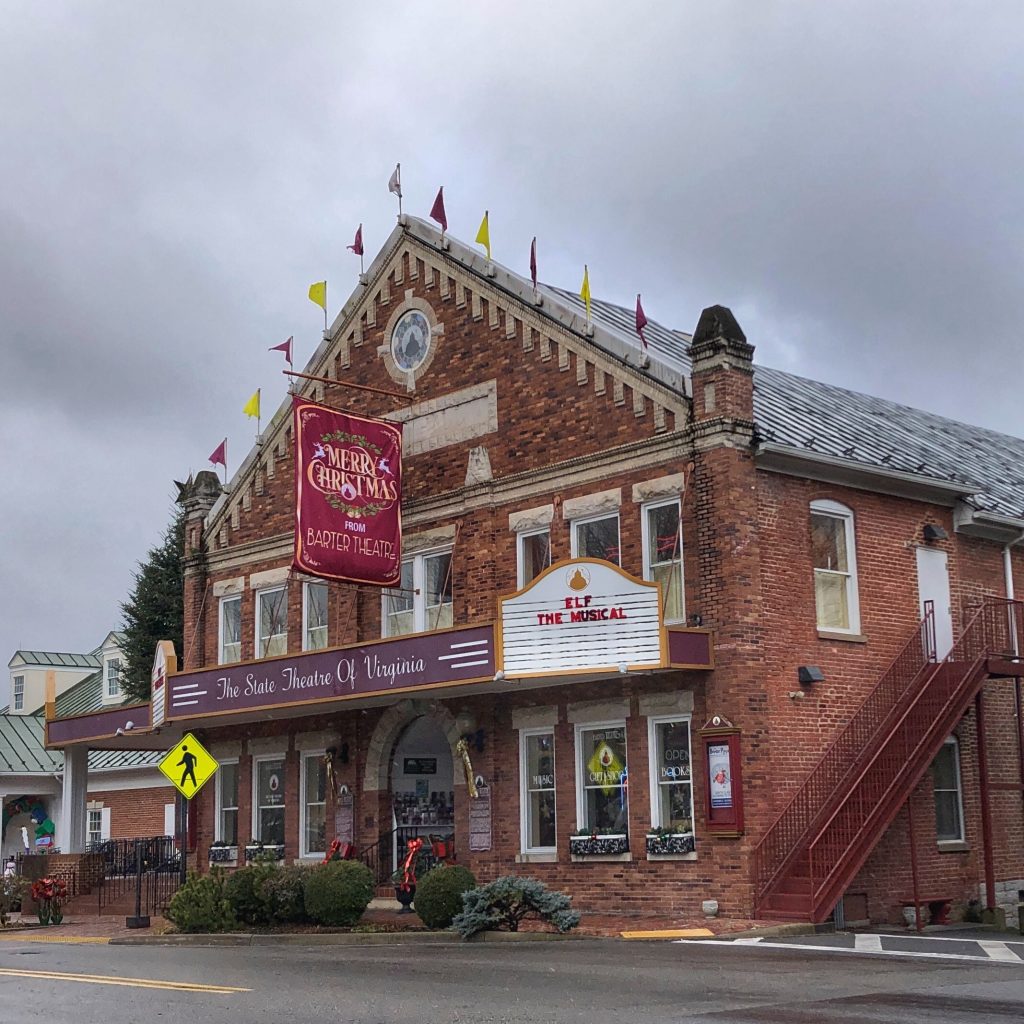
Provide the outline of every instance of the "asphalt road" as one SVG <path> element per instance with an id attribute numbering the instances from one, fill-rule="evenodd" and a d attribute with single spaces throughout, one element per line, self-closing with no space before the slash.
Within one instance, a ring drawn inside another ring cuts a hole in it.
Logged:
<path id="1" fill-rule="evenodd" d="M 80 945 L 0 941 L 0 1024 L 44 1019 L 52 1024 L 137 1024 L 162 1019 L 184 1024 L 307 1024 L 426 1024 L 481 1022 L 631 1022 L 704 1022 L 708 1024 L 805 1024 L 866 1022 L 1004 1024 L 1024 1020 L 1024 964 L 914 960 L 769 948 L 721 948 L 721 944 L 635 943 L 584 940 L 558 943 L 328 947 L 256 947 L 228 948 Z"/>

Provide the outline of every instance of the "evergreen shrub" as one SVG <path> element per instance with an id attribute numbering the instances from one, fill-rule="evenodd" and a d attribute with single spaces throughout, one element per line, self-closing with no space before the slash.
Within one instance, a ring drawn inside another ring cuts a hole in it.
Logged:
<path id="1" fill-rule="evenodd" d="M 373 897 L 373 875 L 367 866 L 357 861 L 334 861 L 314 867 L 306 873 L 304 892 L 305 912 L 311 920 L 322 925 L 346 927 L 354 925 L 365 911 Z"/>
<path id="2" fill-rule="evenodd" d="M 580 914 L 570 908 L 570 898 L 563 893 L 549 890 L 542 881 L 528 877 L 502 876 L 492 882 L 463 894 L 463 911 L 454 918 L 453 927 L 465 940 L 482 931 L 505 929 L 518 932 L 520 921 L 533 914 L 563 933 L 579 925 Z"/>
<path id="3" fill-rule="evenodd" d="M 191 874 L 186 882 L 173 896 L 166 912 L 166 916 L 181 932 L 204 933 L 230 931 L 236 926 L 236 919 L 225 894 L 225 882 L 222 874 L 215 871 L 208 875 Z"/>
<path id="4" fill-rule="evenodd" d="M 241 923 L 249 925 L 261 925 L 270 923 L 271 917 L 262 886 L 278 869 L 273 862 L 257 862 L 233 871 L 227 878 L 225 885 L 225 895 L 236 917 Z"/>
<path id="5" fill-rule="evenodd" d="M 305 910 L 305 881 L 312 868 L 299 866 L 282 866 L 273 871 L 262 880 L 259 891 L 264 911 L 271 922 L 281 924 L 306 922 L 307 918 Z"/>
<path id="6" fill-rule="evenodd" d="M 454 918 L 463 908 L 462 894 L 476 887 L 476 878 L 466 867 L 440 865 L 427 872 L 417 883 L 415 898 L 415 910 L 423 922 L 430 928 L 445 929 L 450 927 Z"/>

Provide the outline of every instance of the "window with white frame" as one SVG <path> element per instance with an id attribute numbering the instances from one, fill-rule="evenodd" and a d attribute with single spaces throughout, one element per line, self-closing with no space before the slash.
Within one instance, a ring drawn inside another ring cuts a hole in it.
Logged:
<path id="1" fill-rule="evenodd" d="M 326 851 L 326 769 L 323 752 L 307 752 L 302 755 L 300 807 L 301 811 L 300 831 L 301 839 L 301 857 L 323 855 Z"/>
<path id="2" fill-rule="evenodd" d="M 550 531 L 546 529 L 527 532 L 517 534 L 517 579 L 519 588 L 523 588 L 551 565 Z"/>
<path id="3" fill-rule="evenodd" d="M 305 582 L 304 587 L 303 630 L 303 650 L 318 650 L 328 647 L 328 589 L 325 583 Z"/>
<path id="4" fill-rule="evenodd" d="M 120 682 L 121 670 L 121 661 L 117 658 L 111 658 L 106 663 L 106 693 L 107 697 L 117 697 L 121 695 L 121 686 Z"/>
<path id="5" fill-rule="evenodd" d="M 25 677 L 22 675 L 17 675 L 13 677 L 13 710 L 19 711 L 24 709 Z"/>
<path id="6" fill-rule="evenodd" d="M 241 661 L 241 595 L 221 597 L 220 606 L 220 627 L 219 664 L 226 664 Z"/>
<path id="7" fill-rule="evenodd" d="M 819 629 L 859 634 L 860 628 L 853 511 L 835 501 L 821 500 L 810 503 L 811 544 L 815 584 L 816 618 Z"/>
<path id="8" fill-rule="evenodd" d="M 522 730 L 520 737 L 521 817 L 521 848 L 524 853 L 554 853 L 557 846 L 556 834 L 554 734 L 550 728 Z"/>
<path id="9" fill-rule="evenodd" d="M 285 760 L 283 754 L 265 757 L 255 758 L 253 764 L 253 837 L 265 845 L 283 845 L 285 840 Z"/>
<path id="10" fill-rule="evenodd" d="M 88 809 L 87 838 L 87 844 L 90 846 L 101 843 L 103 838 L 103 816 L 102 809 Z"/>
<path id="11" fill-rule="evenodd" d="M 453 622 L 452 551 L 423 552 L 403 561 L 400 589 L 384 591 L 382 622 L 384 636 L 396 636 L 450 627 Z"/>
<path id="12" fill-rule="evenodd" d="M 957 738 L 951 735 L 946 741 L 933 763 L 934 795 L 936 815 L 936 837 L 939 842 L 963 842 L 965 838 L 963 823 L 962 790 L 961 781 L 959 744 Z"/>
<path id="13" fill-rule="evenodd" d="M 644 578 L 660 584 L 664 606 L 664 617 L 666 622 L 682 622 L 685 617 L 682 558 L 682 540 L 679 498 L 645 505 L 642 509 L 643 563 Z"/>
<path id="14" fill-rule="evenodd" d="M 668 829 L 677 834 L 693 833 L 693 809 L 690 730 L 690 719 L 686 717 L 649 718 L 649 738 L 652 827 Z"/>
<path id="15" fill-rule="evenodd" d="M 256 644 L 257 658 L 270 657 L 287 653 L 287 592 L 285 586 L 257 592 L 256 597 Z"/>
<path id="16" fill-rule="evenodd" d="M 215 839 L 230 846 L 238 846 L 238 819 L 239 765 L 237 760 L 221 760 L 219 770 L 216 776 L 216 795 L 217 807 L 215 829 Z"/>
<path id="17" fill-rule="evenodd" d="M 628 784 L 625 722 L 616 722 L 596 725 L 578 725 L 576 730 L 577 794 L 577 828 L 601 834 L 628 834 Z"/>
<path id="18" fill-rule="evenodd" d="M 573 557 L 584 557 L 607 560 L 617 565 L 621 565 L 619 526 L 619 516 L 617 512 L 590 518 L 577 520 L 572 523 L 571 542 L 571 553 Z"/>

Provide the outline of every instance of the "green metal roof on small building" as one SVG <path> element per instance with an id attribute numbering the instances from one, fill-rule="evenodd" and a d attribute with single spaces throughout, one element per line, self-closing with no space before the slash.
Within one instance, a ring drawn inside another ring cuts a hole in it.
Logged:
<path id="1" fill-rule="evenodd" d="M 61 751 L 46 749 L 44 745 L 44 719 L 38 715 L 2 715 L 0 719 L 0 773 L 18 775 L 53 774 L 63 772 L 63 755 Z"/>
<path id="2" fill-rule="evenodd" d="M 55 713 L 57 718 L 69 717 L 83 714 L 103 708 L 103 680 L 101 671 L 97 671 L 77 683 L 56 698 Z M 113 703 L 105 706 L 117 706 Z"/>
<path id="3" fill-rule="evenodd" d="M 22 664 L 26 667 L 97 669 L 101 666 L 99 658 L 91 654 L 84 654 L 19 650 L 12 657 L 9 667 L 13 667 L 13 662 L 20 657 Z"/>

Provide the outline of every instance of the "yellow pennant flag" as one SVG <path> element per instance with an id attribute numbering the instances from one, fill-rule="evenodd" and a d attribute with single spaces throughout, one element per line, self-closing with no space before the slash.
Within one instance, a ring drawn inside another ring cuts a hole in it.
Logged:
<path id="1" fill-rule="evenodd" d="M 484 246 L 487 254 L 487 259 L 491 261 L 491 247 L 489 235 L 489 212 L 486 210 L 475 239 L 476 243 Z"/>
<path id="2" fill-rule="evenodd" d="M 249 417 L 256 418 L 260 418 L 260 389 L 256 389 L 258 390 L 252 395 L 243 408 L 243 412 Z"/>
<path id="3" fill-rule="evenodd" d="M 591 318 L 591 293 L 588 268 L 585 264 L 585 271 L 580 293 L 579 293 L 585 304 L 587 321 L 589 322 Z"/>
<path id="4" fill-rule="evenodd" d="M 326 311 L 326 299 L 327 281 L 322 281 L 311 284 L 309 288 L 308 296 L 311 301 L 318 305 Z"/>

